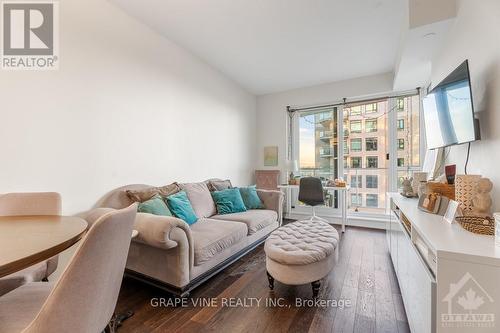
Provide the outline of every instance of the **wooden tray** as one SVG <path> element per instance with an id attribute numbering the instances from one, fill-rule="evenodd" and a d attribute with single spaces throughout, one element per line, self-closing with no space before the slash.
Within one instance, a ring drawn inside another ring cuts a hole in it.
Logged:
<path id="1" fill-rule="evenodd" d="M 456 186 L 443 183 L 435 182 L 428 182 L 427 185 L 427 193 L 434 193 L 439 194 L 448 198 L 452 200 L 455 200 L 455 187 Z"/>

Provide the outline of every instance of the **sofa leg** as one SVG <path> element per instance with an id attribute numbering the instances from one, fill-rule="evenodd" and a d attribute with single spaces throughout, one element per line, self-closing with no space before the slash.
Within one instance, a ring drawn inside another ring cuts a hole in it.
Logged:
<path id="1" fill-rule="evenodd" d="M 48 282 L 49 281 L 47 277 L 44 278 L 40 281 L 44 282 Z"/>
<path id="2" fill-rule="evenodd" d="M 266 271 L 268 279 L 269 285 L 270 290 L 273 290 L 274 288 L 274 279 L 270 274 L 270 273 Z"/>
<path id="3" fill-rule="evenodd" d="M 319 292 L 320 286 L 321 284 L 319 280 L 318 280 L 316 281 L 315 281 L 311 283 L 312 287 L 313 294 L 313 298 L 317 298 Z"/>

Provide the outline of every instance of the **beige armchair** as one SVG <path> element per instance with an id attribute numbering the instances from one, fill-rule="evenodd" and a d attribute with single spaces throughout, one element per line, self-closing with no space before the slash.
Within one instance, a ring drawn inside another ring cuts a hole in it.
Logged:
<path id="1" fill-rule="evenodd" d="M 5 333 L 17 332 L 32 333 L 70 332 L 75 333 L 96 333 L 104 330 L 112 318 L 118 297 L 131 239 L 132 229 L 138 205 L 134 204 L 127 208 L 106 213 L 96 220 L 85 236 L 61 277 L 52 287 L 52 283 L 29 283 L 10 292 L 0 298 L 0 332 Z M 110 330 L 114 329 L 112 319 Z"/>
<path id="2" fill-rule="evenodd" d="M 11 193 L 0 195 L 0 216 L 42 215 L 61 215 L 61 198 L 60 194 L 52 192 L 41 192 L 39 193 Z M 49 276 L 56 270 L 58 263 L 58 255 L 43 262 L 39 263 L 20 271 L 2 278 L 0 278 L 0 296 L 28 282 L 47 281 Z"/>

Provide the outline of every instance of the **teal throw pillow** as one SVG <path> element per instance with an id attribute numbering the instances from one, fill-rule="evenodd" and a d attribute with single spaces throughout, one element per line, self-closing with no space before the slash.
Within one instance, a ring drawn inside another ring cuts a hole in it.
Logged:
<path id="1" fill-rule="evenodd" d="M 164 201 L 161 196 L 157 195 L 155 195 L 155 196 L 148 200 L 140 203 L 138 205 L 137 211 L 142 213 L 146 213 L 163 216 L 172 216 L 172 214 Z"/>
<path id="2" fill-rule="evenodd" d="M 177 193 L 172 195 L 171 195 L 166 198 L 168 206 L 175 217 L 177 217 L 183 220 L 190 225 L 196 222 L 198 219 L 188 198 L 186 192 L 181 191 Z"/>
<path id="3" fill-rule="evenodd" d="M 239 188 L 240 193 L 246 208 L 249 209 L 263 209 L 264 207 L 263 203 L 258 195 L 256 190 L 256 186 L 252 186 L 244 187 Z"/>
<path id="4" fill-rule="evenodd" d="M 233 188 L 224 190 L 212 192 L 212 196 L 216 205 L 218 214 L 227 214 L 241 212 L 247 211 L 239 190 L 238 188 Z"/>

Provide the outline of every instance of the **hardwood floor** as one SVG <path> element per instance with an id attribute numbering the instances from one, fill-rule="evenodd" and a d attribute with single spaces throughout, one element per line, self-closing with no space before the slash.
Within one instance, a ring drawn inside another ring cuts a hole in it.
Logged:
<path id="1" fill-rule="evenodd" d="M 351 307 L 295 306 L 296 298 L 303 300 L 312 300 L 311 285 L 297 286 L 286 286 L 276 281 L 274 291 L 269 290 L 265 267 L 265 256 L 262 245 L 192 292 L 186 306 L 169 306 L 155 307 L 151 305 L 152 298 L 164 298 L 165 302 L 174 300 L 165 292 L 130 279 L 124 279 L 117 306 L 117 311 L 134 310 L 135 315 L 123 323 L 118 332 L 320 332 L 409 332 L 407 321 L 396 277 L 392 267 L 385 239 L 385 231 L 348 227 L 340 242 L 337 261 L 333 270 L 322 282 L 318 300 L 350 300 Z M 193 304 L 196 300 L 215 301 L 217 306 L 202 306 Z M 230 308 L 228 302 L 233 299 L 247 302 Z M 283 306 L 266 306 L 266 302 L 281 301 Z M 260 307 L 255 303 L 260 300 Z"/>

